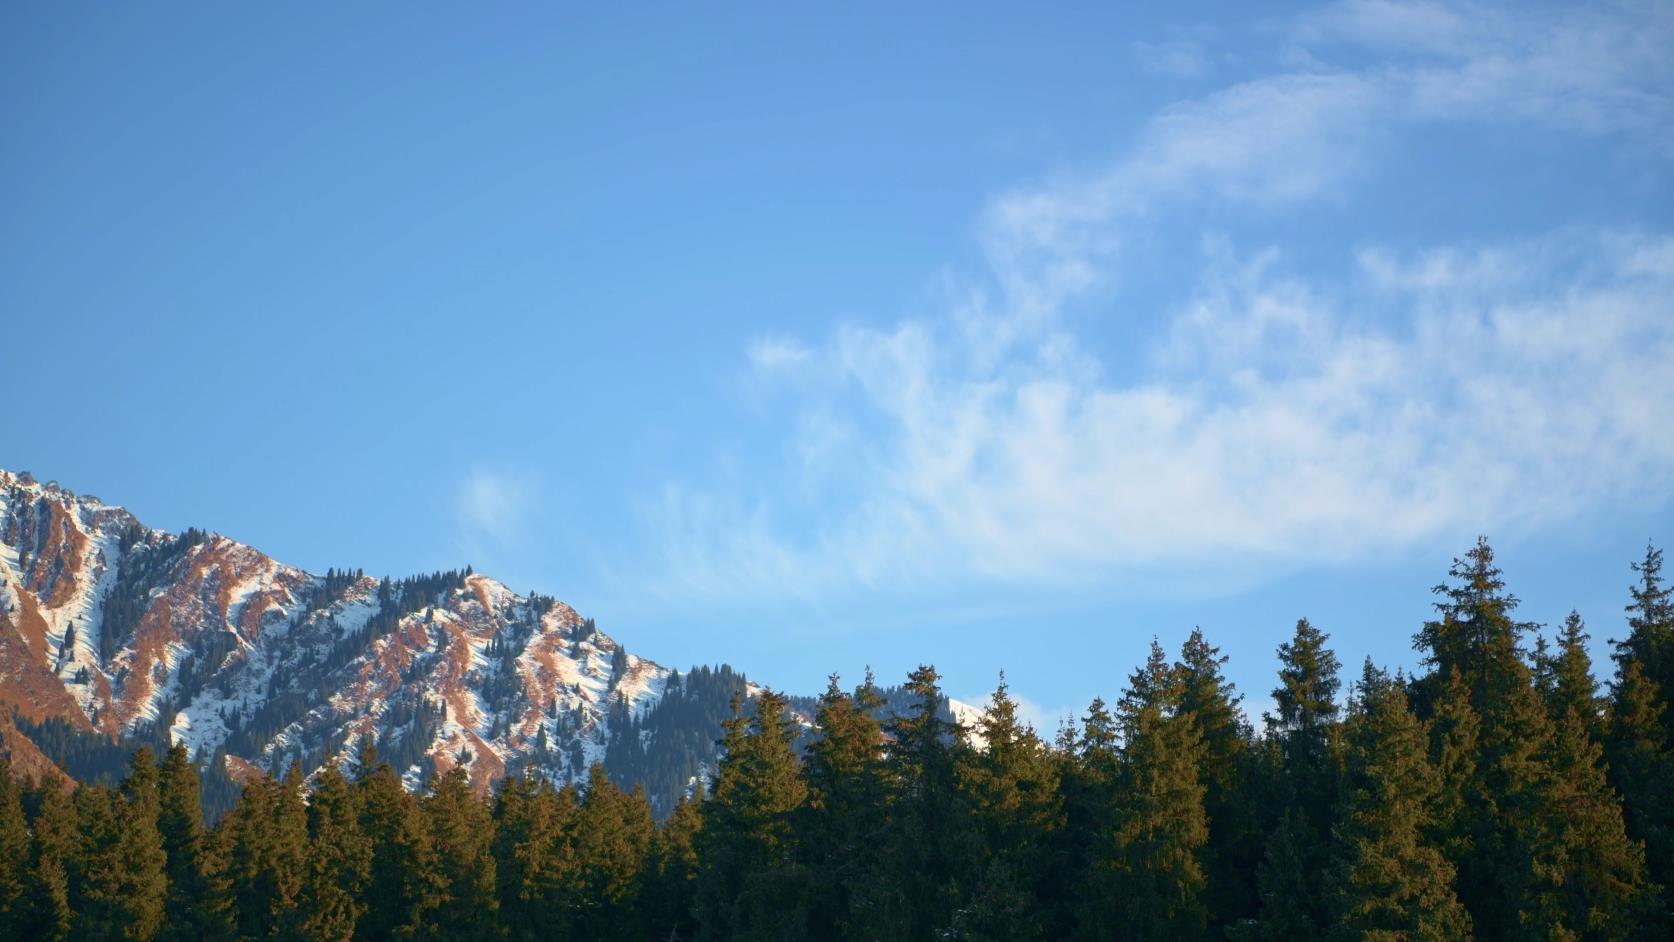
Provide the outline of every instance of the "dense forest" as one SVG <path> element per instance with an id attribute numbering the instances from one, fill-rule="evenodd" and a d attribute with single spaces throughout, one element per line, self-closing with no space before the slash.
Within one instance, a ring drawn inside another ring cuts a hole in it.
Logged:
<path id="1" fill-rule="evenodd" d="M 1520 620 L 1486 541 L 1476 544 L 1437 588 L 1436 615 L 1413 635 L 1424 672 L 1394 675 L 1368 662 L 1346 677 L 1325 633 L 1303 619 L 1277 651 L 1281 669 L 1258 730 L 1222 673 L 1226 659 L 1197 631 L 1173 658 L 1156 643 L 1113 704 L 1098 700 L 1048 742 L 1022 722 L 1002 682 L 969 744 L 947 717 L 934 668 L 913 671 L 890 710 L 870 680 L 851 690 L 834 678 L 815 708 L 817 735 L 806 735 L 779 693 L 735 701 L 708 787 L 658 816 L 641 787 L 625 792 L 597 765 L 583 788 L 513 774 L 485 799 L 456 770 L 414 796 L 370 748 L 355 768 L 256 780 L 212 827 L 201 816 L 199 773 L 183 750 L 136 750 L 121 783 L 64 788 L 15 780 L 0 767 L 0 939 L 298 939 L 1160 939 L 1597 940 L 1670 938 L 1674 851 L 1674 601 L 1653 548 L 1635 565 L 1625 637 L 1615 643 L 1609 684 L 1596 683 L 1585 625 L 1576 614 L 1549 633 Z"/>

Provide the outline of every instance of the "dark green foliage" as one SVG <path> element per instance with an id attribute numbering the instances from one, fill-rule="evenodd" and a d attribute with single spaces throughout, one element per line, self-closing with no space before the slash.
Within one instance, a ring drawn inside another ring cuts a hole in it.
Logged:
<path id="1" fill-rule="evenodd" d="M 869 672 L 865 682 L 851 694 L 842 690 L 835 674 L 819 701 L 814 720 L 822 733 L 807 745 L 803 772 L 808 785 L 808 800 L 802 808 L 800 858 L 812 878 L 812 889 L 807 911 L 810 938 L 841 939 L 854 920 L 853 902 L 863 879 L 879 867 L 877 837 L 886 828 L 887 781 L 883 763 L 884 732 L 874 714 L 882 701 Z"/>
<path id="2" fill-rule="evenodd" d="M 1154 641 L 1150 660 L 1132 675 L 1118 710 L 1118 725 L 1124 731 L 1115 826 L 1102 859 L 1095 860 L 1095 896 L 1082 908 L 1082 929 L 1123 925 L 1137 938 L 1193 940 L 1205 937 L 1209 918 L 1204 854 L 1209 835 L 1202 780 L 1205 746 L 1195 715 L 1181 710 L 1181 683 Z"/>
<path id="3" fill-rule="evenodd" d="M 954 924 L 962 934 L 985 939 L 1033 939 L 1046 937 L 1043 914 L 1060 875 L 1055 866 L 1053 848 L 1063 821 L 1057 763 L 1032 729 L 1021 723 L 1003 678 L 976 729 L 986 748 L 960 751 L 960 779 L 975 830 L 971 841 L 979 862 L 969 903 L 962 908 Z"/>
<path id="4" fill-rule="evenodd" d="M 329 765 L 316 776 L 308 807 L 308 856 L 299 903 L 303 934 L 323 942 L 340 942 L 352 938 L 356 925 L 368 907 L 364 895 L 369 883 L 373 849 L 361 826 L 359 796 L 335 765 Z"/>
<path id="5" fill-rule="evenodd" d="M 1301 618 L 1290 641 L 1279 646 L 1279 686 L 1272 691 L 1276 711 L 1265 718 L 1267 734 L 1262 767 L 1269 784 L 1269 804 L 1283 810 L 1266 841 L 1256 879 L 1261 903 L 1260 936 L 1271 941 L 1320 936 L 1331 919 L 1321 878 L 1326 871 L 1339 777 L 1332 743 L 1338 712 L 1336 698 L 1340 687 L 1338 658 L 1326 645 L 1328 636 Z"/>
<path id="6" fill-rule="evenodd" d="M 168 886 L 165 908 L 166 915 L 162 938 L 182 942 L 209 942 L 230 938 L 232 930 L 230 900 L 221 862 L 212 856 L 205 835 L 200 797 L 200 772 L 192 765 L 183 746 L 174 746 L 164 756 L 159 767 L 160 805 L 158 824 L 163 840 Z"/>
<path id="7" fill-rule="evenodd" d="M 19 785 L 0 762 L 0 938 L 225 940 L 476 939 L 1124 939 L 1629 940 L 1667 938 L 1673 768 L 1668 711 L 1669 602 L 1654 549 L 1642 562 L 1608 697 L 1598 695 L 1578 614 L 1532 652 L 1485 541 L 1456 562 L 1417 644 L 1434 670 L 1409 682 L 1367 666 L 1339 717 L 1339 665 L 1323 634 L 1303 619 L 1278 653 L 1281 668 L 1261 737 L 1248 727 L 1217 650 L 1194 631 L 1173 663 L 1155 642 L 1113 711 L 1099 699 L 1050 746 L 1023 722 L 1003 680 L 973 731 L 953 725 L 936 671 L 922 666 L 897 690 L 832 683 L 817 701 L 765 692 L 746 699 L 743 677 L 722 666 L 672 678 L 658 707 L 636 718 L 615 702 L 604 764 L 577 767 L 599 744 L 557 719 L 548 749 L 587 785 L 553 787 L 545 762 L 515 770 L 485 799 L 458 769 L 432 778 L 423 797 L 406 791 L 401 772 L 425 768 L 424 744 L 442 715 L 415 696 L 385 707 L 387 765 L 368 747 L 352 783 L 334 767 L 253 779 L 235 797 L 219 754 L 201 772 L 182 748 L 155 762 L 140 745 L 154 730 L 117 744 L 58 723 L 20 724 L 70 767 L 107 784 Z M 381 587 L 386 612 L 433 604 L 463 578 L 456 573 Z M 332 572 L 317 591 L 345 592 L 359 574 Z M 486 651 L 503 671 L 516 636 Z M 202 807 L 231 809 L 206 831 Z M 584 622 L 570 640 L 579 644 L 595 631 Z"/>
<path id="8" fill-rule="evenodd" d="M 497 906 L 495 862 L 491 854 L 492 822 L 488 806 L 473 795 L 466 771 L 457 767 L 432 781 L 430 792 L 422 801 L 425 823 L 431 836 L 439 886 L 436 904 L 425 922 L 426 934 L 442 939 L 468 940 L 489 937 Z"/>
<path id="9" fill-rule="evenodd" d="M 757 697 L 751 718 L 740 714 L 741 704 L 735 700 L 735 716 L 727 722 L 722 759 L 709 800 L 703 806 L 703 824 L 698 836 L 697 912 L 704 939 L 762 939 L 795 938 L 805 934 L 805 914 L 799 902 L 807 896 L 807 873 L 796 858 L 792 827 L 807 791 L 793 747 L 796 732 L 782 696 L 767 690 Z"/>
<path id="10" fill-rule="evenodd" d="M 1470 919 L 1453 891 L 1454 869 L 1438 849 L 1426 841 L 1420 825 L 1440 783 L 1429 761 L 1422 725 L 1409 711 L 1404 691 L 1368 661 L 1353 699 L 1347 727 L 1343 783 L 1326 886 L 1331 937 L 1344 940 L 1401 939 L 1430 942 L 1471 939 Z"/>
<path id="11" fill-rule="evenodd" d="M 29 869 L 30 833 L 23 806 L 20 783 L 14 780 L 7 761 L 0 757 L 0 938 L 24 938 L 23 932 L 28 926 L 28 907 L 31 876 Z"/>
<path id="12" fill-rule="evenodd" d="M 134 757 L 133 770 L 120 790 L 102 786 L 84 787 L 76 791 L 74 809 L 78 838 L 69 866 L 69 907 L 75 915 L 71 925 L 71 938 L 149 940 L 162 928 L 167 887 L 165 850 L 157 825 L 159 802 L 156 769 L 149 750 L 140 750 Z"/>

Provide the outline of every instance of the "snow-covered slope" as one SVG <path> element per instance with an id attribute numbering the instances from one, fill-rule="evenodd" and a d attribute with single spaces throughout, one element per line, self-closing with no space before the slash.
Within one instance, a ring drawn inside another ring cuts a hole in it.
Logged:
<path id="1" fill-rule="evenodd" d="M 575 780 L 606 753 L 612 723 L 626 727 L 659 702 L 672 672 L 631 654 L 560 601 L 518 595 L 494 580 L 465 571 L 390 582 L 352 573 L 309 574 L 224 537 L 192 530 L 178 535 L 146 528 L 123 509 L 0 469 L 0 703 L 31 723 L 58 718 L 82 729 L 118 736 L 156 725 L 204 758 L 221 754 L 231 769 L 281 768 L 298 759 L 309 771 L 332 759 L 352 764 L 368 739 L 416 785 L 427 771 L 463 766 L 482 790 L 511 770 L 532 766 L 558 781 Z"/>

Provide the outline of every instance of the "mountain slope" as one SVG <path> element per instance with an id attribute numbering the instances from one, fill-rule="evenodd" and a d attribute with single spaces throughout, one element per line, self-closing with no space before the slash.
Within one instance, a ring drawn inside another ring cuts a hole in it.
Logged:
<path id="1" fill-rule="evenodd" d="M 633 654 L 556 598 L 520 594 L 470 569 L 395 580 L 372 578 L 357 570 L 309 574 L 226 537 L 192 528 L 178 535 L 145 527 L 124 509 L 24 474 L 0 470 L 0 754 L 31 775 L 114 776 L 132 745 L 182 743 L 206 766 L 205 803 L 231 801 L 234 780 L 299 764 L 308 775 L 329 762 L 352 768 L 368 743 L 416 790 L 434 773 L 462 766 L 482 793 L 505 775 L 531 772 L 561 783 L 583 780 L 596 761 L 623 787 L 645 786 L 654 809 L 663 815 L 715 767 L 720 729 L 735 697 L 760 690 L 726 665 L 680 673 Z M 812 699 L 792 698 L 804 726 L 812 726 Z M 950 701 L 943 711 L 967 721 L 981 712 Z"/>
<path id="2" fill-rule="evenodd" d="M 231 770 L 281 769 L 295 759 L 310 771 L 330 759 L 352 764 L 369 736 L 415 787 L 432 771 L 463 765 L 482 790 L 512 770 L 532 765 L 557 780 L 573 780 L 606 755 L 612 730 L 644 718 L 661 698 L 674 672 L 634 655 L 556 599 L 520 596 L 490 578 L 465 571 L 395 581 L 351 573 L 309 574 L 226 537 L 194 530 L 178 535 L 146 528 L 124 510 L 22 474 L 0 471 L 0 704 L 32 724 L 55 719 L 108 737 L 139 736 L 159 727 L 202 759 L 221 754 Z"/>

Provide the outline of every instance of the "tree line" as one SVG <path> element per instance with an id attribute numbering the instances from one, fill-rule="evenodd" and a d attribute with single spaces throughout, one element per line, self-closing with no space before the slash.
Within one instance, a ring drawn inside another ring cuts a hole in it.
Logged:
<path id="1" fill-rule="evenodd" d="M 1612 681 L 1595 683 L 1584 622 L 1574 613 L 1548 639 L 1520 620 L 1488 543 L 1479 540 L 1437 588 L 1436 614 L 1413 637 L 1425 671 L 1412 677 L 1367 663 L 1347 681 L 1326 634 L 1303 619 L 1277 651 L 1281 670 L 1259 730 L 1245 717 L 1218 650 L 1196 631 L 1173 658 L 1156 643 L 1113 704 L 1098 700 L 1048 742 L 1022 721 L 1002 680 L 969 742 L 947 717 L 935 669 L 921 666 L 906 679 L 904 708 L 886 712 L 872 678 L 849 690 L 832 677 L 807 736 L 782 694 L 763 692 L 724 720 L 719 766 L 660 822 L 641 788 L 625 792 L 597 765 L 581 788 L 519 774 L 481 798 L 458 769 L 438 776 L 417 796 L 369 748 L 351 776 L 330 765 L 305 781 L 300 768 L 247 783 L 237 804 L 211 828 L 200 815 L 198 772 L 183 749 L 137 751 L 121 784 L 74 787 L 17 781 L 0 765 L 0 939 L 305 939 L 721 939 L 1616 940 L 1669 938 L 1674 856 L 1674 603 L 1654 548 L 1635 566 L 1626 637 L 1614 645 Z"/>

